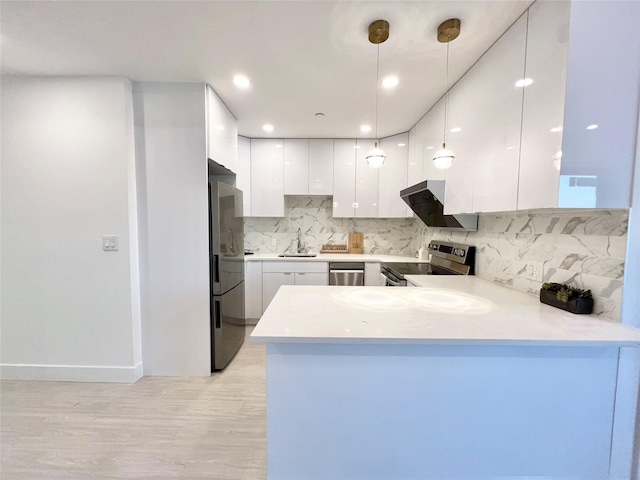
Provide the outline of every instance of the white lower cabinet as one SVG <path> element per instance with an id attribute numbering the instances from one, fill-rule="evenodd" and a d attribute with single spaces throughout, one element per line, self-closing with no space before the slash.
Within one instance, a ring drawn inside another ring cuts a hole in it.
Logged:
<path id="1" fill-rule="evenodd" d="M 262 291 L 263 287 L 262 268 L 262 262 L 249 261 L 245 263 L 245 316 L 247 323 L 252 324 L 256 323 L 256 320 L 260 318 L 263 312 L 262 303 L 263 305 L 263 296 Z"/>
<path id="2" fill-rule="evenodd" d="M 281 261 L 274 261 L 272 262 L 263 262 L 262 269 L 262 307 L 264 312 L 281 286 L 286 285 L 328 285 L 328 262 Z"/>
<path id="3" fill-rule="evenodd" d="M 295 285 L 295 274 L 292 272 L 263 272 L 262 280 L 263 280 L 262 292 L 263 298 L 262 297 L 263 312 L 267 308 L 270 303 L 281 286 L 286 285 Z"/>
<path id="4" fill-rule="evenodd" d="M 365 286 L 380 286 L 381 284 L 380 280 L 381 272 L 381 264 L 378 262 L 365 262 L 364 283 Z"/>

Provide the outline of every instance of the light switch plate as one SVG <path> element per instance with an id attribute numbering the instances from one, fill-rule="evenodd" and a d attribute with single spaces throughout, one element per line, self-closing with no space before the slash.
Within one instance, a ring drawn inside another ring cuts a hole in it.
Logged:
<path id="1" fill-rule="evenodd" d="M 116 235 L 105 235 L 102 237 L 102 241 L 103 251 L 118 251 L 118 236 Z"/>

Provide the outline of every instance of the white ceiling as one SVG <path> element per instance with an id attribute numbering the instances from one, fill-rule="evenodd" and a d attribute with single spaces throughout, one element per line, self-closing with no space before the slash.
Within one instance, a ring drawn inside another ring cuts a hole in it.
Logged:
<path id="1" fill-rule="evenodd" d="M 454 16 L 462 20 L 462 35 L 450 45 L 450 80 L 458 79 L 526 9 L 533 0 L 487 1 L 301 1 L 2 1 L 0 11 L 1 67 L 3 74 L 36 75 L 123 75 L 135 81 L 209 82 L 237 118 L 240 134 L 251 137 L 374 137 L 360 133 L 361 123 L 375 124 L 376 66 L 376 47 L 367 41 L 367 28 L 374 19 L 386 19 L 390 24 L 390 39 L 380 46 L 380 77 L 395 73 L 401 81 L 393 91 L 380 90 L 378 137 L 382 137 L 409 130 L 445 91 L 445 45 L 436 41 L 436 27 L 443 21 Z M 239 90 L 231 81 L 237 72 L 247 75 L 253 84 L 249 90 Z M 261 127 L 266 121 L 276 126 L 272 134 L 266 134 Z M 326 113 L 324 118 L 315 118 L 316 111 Z"/>

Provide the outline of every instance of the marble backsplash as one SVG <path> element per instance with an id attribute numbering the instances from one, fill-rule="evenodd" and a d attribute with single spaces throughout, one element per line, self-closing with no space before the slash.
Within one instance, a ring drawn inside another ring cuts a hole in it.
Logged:
<path id="1" fill-rule="evenodd" d="M 245 248 L 254 252 L 267 253 L 283 253 L 297 237 L 297 232 L 300 227 L 304 246 L 308 251 L 319 252 L 323 244 L 348 244 L 348 233 L 364 233 L 364 253 L 393 254 L 414 254 L 413 237 L 415 226 L 415 219 L 332 218 L 332 197 L 310 196 L 285 196 L 285 218 L 245 217 Z"/>
<path id="2" fill-rule="evenodd" d="M 594 296 L 594 313 L 609 320 L 620 321 L 623 277 L 627 235 L 628 215 L 626 211 L 591 211 L 587 214 L 583 211 L 555 211 L 532 213 L 481 214 L 477 232 L 457 232 L 427 228 L 420 220 L 415 220 L 413 250 L 427 245 L 432 239 L 452 241 L 477 246 L 476 275 L 518 290 L 538 295 L 541 283 L 527 278 L 526 269 L 527 261 L 541 262 L 543 266 L 543 281 L 564 283 L 583 289 L 590 289 Z"/>

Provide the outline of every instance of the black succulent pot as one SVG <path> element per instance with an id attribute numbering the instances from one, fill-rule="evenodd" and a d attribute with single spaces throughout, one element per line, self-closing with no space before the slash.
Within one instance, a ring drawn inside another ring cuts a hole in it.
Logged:
<path id="1" fill-rule="evenodd" d="M 591 314 L 593 310 L 593 298 L 574 298 L 564 302 L 558 299 L 555 291 L 540 289 L 540 301 L 545 304 L 576 314 Z"/>

